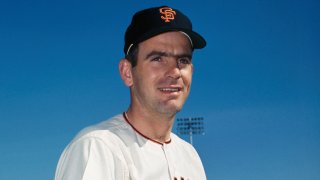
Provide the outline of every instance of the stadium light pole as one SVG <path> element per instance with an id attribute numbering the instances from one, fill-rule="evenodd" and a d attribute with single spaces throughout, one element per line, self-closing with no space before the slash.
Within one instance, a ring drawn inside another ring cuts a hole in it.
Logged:
<path id="1" fill-rule="evenodd" d="M 204 135 L 204 128 L 203 117 L 190 117 L 188 118 L 177 118 L 177 128 L 178 134 L 183 135 L 189 135 L 190 144 L 194 145 L 193 144 L 193 135 L 199 135 L 197 134 Z"/>

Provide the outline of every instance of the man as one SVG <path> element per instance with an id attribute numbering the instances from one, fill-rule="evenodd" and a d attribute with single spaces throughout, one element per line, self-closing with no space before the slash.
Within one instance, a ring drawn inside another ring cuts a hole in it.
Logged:
<path id="1" fill-rule="evenodd" d="M 200 159 L 194 148 L 171 132 L 176 112 L 180 111 L 189 94 L 193 74 L 192 55 L 194 49 L 203 48 L 206 44 L 205 40 L 198 34 L 192 30 L 191 21 L 179 11 L 166 6 L 144 9 L 134 15 L 125 35 L 125 58 L 120 61 L 119 66 L 120 75 L 124 82 L 130 89 L 131 103 L 127 111 L 108 120 L 82 130 L 66 148 L 60 158 L 56 172 L 55 180 L 188 180 L 202 180 L 207 179 Z"/>

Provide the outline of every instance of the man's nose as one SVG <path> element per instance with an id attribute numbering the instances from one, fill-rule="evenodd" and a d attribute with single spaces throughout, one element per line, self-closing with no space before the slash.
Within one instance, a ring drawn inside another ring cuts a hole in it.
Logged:
<path id="1" fill-rule="evenodd" d="M 181 73 L 179 65 L 177 61 L 172 59 L 172 61 L 171 59 L 169 64 L 168 62 L 167 76 L 174 79 L 179 79 L 181 77 Z"/>

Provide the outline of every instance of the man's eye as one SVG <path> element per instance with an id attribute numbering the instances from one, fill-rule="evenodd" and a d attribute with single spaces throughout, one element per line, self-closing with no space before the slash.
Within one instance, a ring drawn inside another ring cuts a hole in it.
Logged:
<path id="1" fill-rule="evenodd" d="M 162 58 L 160 57 L 155 57 L 150 60 L 154 61 L 158 61 L 158 62 L 162 60 Z"/>
<path id="2" fill-rule="evenodd" d="M 178 63 L 181 64 L 191 64 L 191 60 L 187 58 L 182 58 L 178 60 Z"/>

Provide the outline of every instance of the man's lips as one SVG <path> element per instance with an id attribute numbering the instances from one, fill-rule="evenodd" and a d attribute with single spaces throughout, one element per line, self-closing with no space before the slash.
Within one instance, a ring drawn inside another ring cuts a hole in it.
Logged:
<path id="1" fill-rule="evenodd" d="M 182 89 L 181 87 L 160 87 L 162 88 L 158 88 L 161 92 L 168 93 L 180 92 Z"/>

